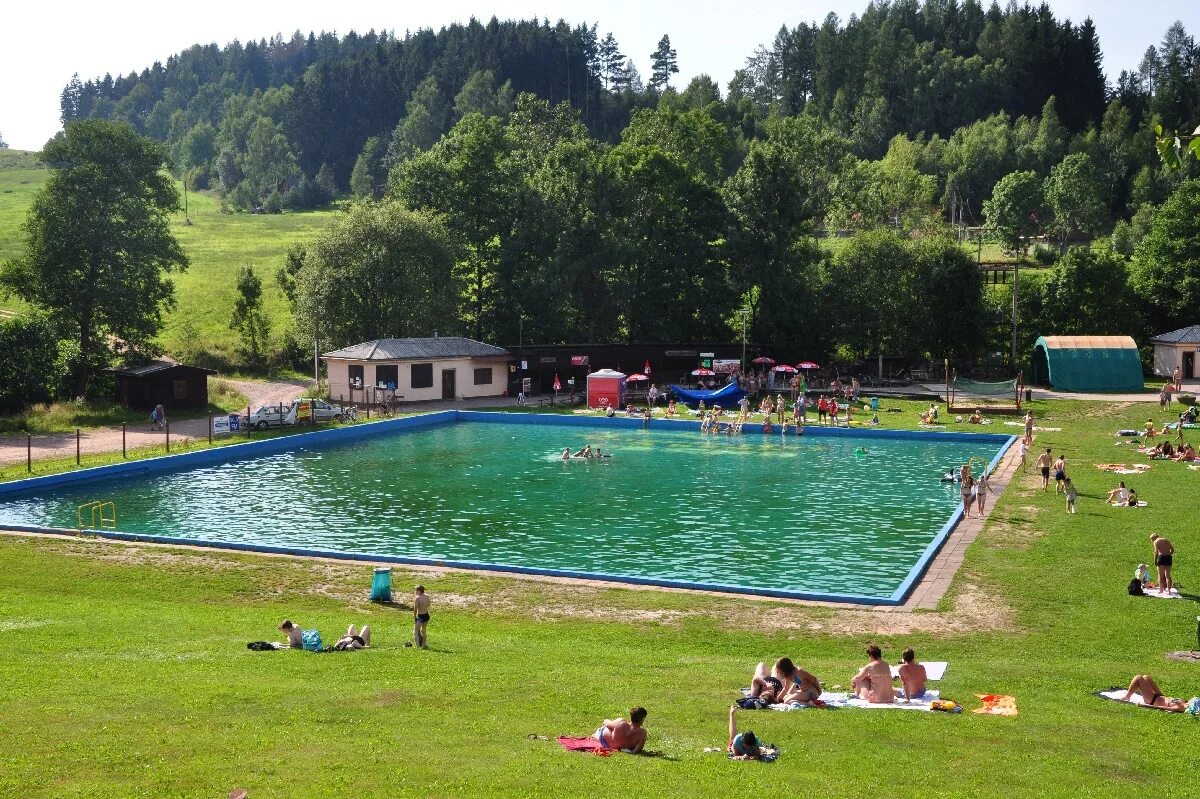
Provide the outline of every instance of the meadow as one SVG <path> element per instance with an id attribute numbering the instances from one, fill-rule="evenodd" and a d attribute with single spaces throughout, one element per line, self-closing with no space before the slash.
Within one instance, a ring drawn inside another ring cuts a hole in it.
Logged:
<path id="1" fill-rule="evenodd" d="M 237 361 L 238 337 L 228 326 L 236 295 L 236 277 L 241 265 L 251 265 L 264 284 L 264 306 L 271 321 L 274 342 L 291 328 L 290 307 L 275 279 L 276 270 L 284 264 L 286 252 L 292 244 L 308 242 L 326 223 L 336 211 L 317 211 L 274 215 L 222 212 L 220 200 L 211 193 L 188 191 L 186 217 L 182 210 L 172 216 L 172 231 L 191 260 L 188 270 L 172 277 L 176 287 L 176 307 L 167 314 L 159 342 L 166 352 L 189 361 L 205 355 L 210 363 L 227 364 Z M 0 151 L 0 261 L 21 255 L 24 245 L 21 226 L 38 190 L 43 186 L 50 172 L 37 166 L 30 153 Z M 18 298 L 0 296 L 0 310 L 19 311 L 25 306 Z"/>
<path id="2" fill-rule="evenodd" d="M 253 797 L 612 796 L 633 792 L 656 796 L 1002 797 L 1190 795 L 1197 762 L 1195 719 L 1102 701 L 1089 695 L 1147 671 L 1174 697 L 1200 694 L 1200 669 L 1164 659 L 1164 652 L 1195 647 L 1197 518 L 1189 503 L 1200 475 L 1183 464 L 1155 462 L 1147 474 L 1128 478 L 1149 506 L 1138 510 L 1110 508 L 1102 500 L 1117 479 L 1092 464 L 1146 461 L 1113 431 L 1141 424 L 1153 406 L 1072 401 L 1033 402 L 1041 431 L 1034 446 L 1064 452 L 1080 493 L 1079 514 L 1067 515 L 1061 497 L 1040 489 L 1033 468 L 1008 486 L 938 611 L 874 611 L 698 594 L 513 579 L 477 573 L 395 570 L 396 605 L 369 604 L 370 567 L 70 538 L 0 537 L 0 737 L 0 794 L 28 797 L 218 796 L 241 786 Z M 740 713 L 740 723 L 783 749 L 776 764 L 730 762 L 723 754 L 727 709 L 757 662 L 787 654 L 830 686 L 847 686 L 868 641 L 878 641 L 891 661 L 909 644 L 925 659 L 951 661 L 941 691 L 972 709 L 978 692 L 1015 695 L 1019 717 L 846 710 Z M 568 754 L 540 736 L 586 734 L 636 703 L 648 707 L 651 757 Z M 351 622 L 372 624 L 374 646 L 356 653 L 251 652 L 245 642 L 279 637 L 275 628 L 285 616 L 332 639 Z M 1177 576 L 1191 602 L 1128 597 L 1125 587 L 1136 563 L 1148 561 L 1150 532 L 1168 533 L 1179 550 Z M 421 580 L 434 596 L 429 651 L 409 650 L 411 586 Z M 913 405 L 882 417 L 897 427 L 915 425 Z"/>

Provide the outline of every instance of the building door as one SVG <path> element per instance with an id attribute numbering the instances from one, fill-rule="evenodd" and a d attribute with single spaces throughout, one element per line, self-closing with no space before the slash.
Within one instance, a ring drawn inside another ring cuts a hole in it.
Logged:
<path id="1" fill-rule="evenodd" d="M 1182 354 L 1182 374 L 1184 379 L 1191 380 L 1195 378 L 1195 352 L 1186 352 Z"/>
<path id="2" fill-rule="evenodd" d="M 442 370 L 442 400 L 453 400 L 456 396 L 456 372 L 452 369 Z"/>

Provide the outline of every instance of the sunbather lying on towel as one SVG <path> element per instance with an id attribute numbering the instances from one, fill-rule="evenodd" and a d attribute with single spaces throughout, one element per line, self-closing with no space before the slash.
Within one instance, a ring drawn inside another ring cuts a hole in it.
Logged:
<path id="1" fill-rule="evenodd" d="M 646 742 L 647 732 L 642 726 L 647 715 L 647 710 L 642 707 L 633 707 L 630 712 L 630 719 L 627 721 L 621 718 L 605 720 L 593 736 L 606 748 L 619 750 L 631 754 L 637 754 L 641 752 Z"/>
<path id="2" fill-rule="evenodd" d="M 1139 693 L 1144 704 L 1171 712 L 1184 712 L 1187 705 L 1186 700 L 1164 696 L 1156 683 L 1149 674 L 1140 674 L 1133 678 L 1124 696 L 1124 701 L 1129 701 L 1133 693 Z"/>
<path id="3" fill-rule="evenodd" d="M 883 661 L 881 649 L 877 645 L 871 644 L 866 651 L 871 660 L 852 678 L 851 685 L 857 697 L 872 703 L 881 704 L 887 704 L 895 701 L 895 693 L 893 688 L 890 668 L 887 663 Z"/>
<path id="4" fill-rule="evenodd" d="M 778 751 L 763 745 L 752 730 L 738 733 L 736 725 L 736 712 L 739 707 L 735 704 L 730 706 L 729 717 L 729 740 L 726 748 L 730 758 L 738 760 L 760 760 L 771 761 L 777 757 Z"/>
<path id="5" fill-rule="evenodd" d="M 334 650 L 352 650 L 365 648 L 370 646 L 370 630 L 369 625 L 363 625 L 360 631 L 356 632 L 355 624 L 351 624 L 348 629 L 346 635 L 339 639 L 334 646 Z"/>

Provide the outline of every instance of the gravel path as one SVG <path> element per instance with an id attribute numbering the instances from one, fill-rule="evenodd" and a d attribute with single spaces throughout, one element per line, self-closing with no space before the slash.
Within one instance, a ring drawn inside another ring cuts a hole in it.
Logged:
<path id="1" fill-rule="evenodd" d="M 241 380 L 227 380 L 248 398 L 248 403 L 254 408 L 267 404 L 289 403 L 302 393 L 309 382 L 298 380 L 257 381 Z M 74 456 L 76 449 L 75 433 L 33 435 L 32 456 L 34 460 Z M 122 429 L 118 428 L 96 428 L 82 432 L 79 449 L 85 454 L 120 451 L 122 446 Z M 194 438 L 208 438 L 208 418 L 181 420 L 170 425 L 170 436 L 173 443 Z M 20 434 L 0 436 L 0 464 L 23 462 L 26 458 L 26 437 Z M 163 444 L 166 437 L 164 432 L 150 432 L 148 423 L 144 426 L 129 425 L 126 431 L 126 447 L 130 449 Z"/>

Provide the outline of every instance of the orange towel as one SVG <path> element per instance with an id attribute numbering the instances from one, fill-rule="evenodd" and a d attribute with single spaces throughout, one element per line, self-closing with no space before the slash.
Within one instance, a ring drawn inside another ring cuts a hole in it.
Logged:
<path id="1" fill-rule="evenodd" d="M 1007 716 L 1018 716 L 1015 697 L 1007 695 L 997 695 L 993 694 L 981 695 L 976 695 L 983 703 L 983 707 L 974 710 L 973 713 Z"/>

